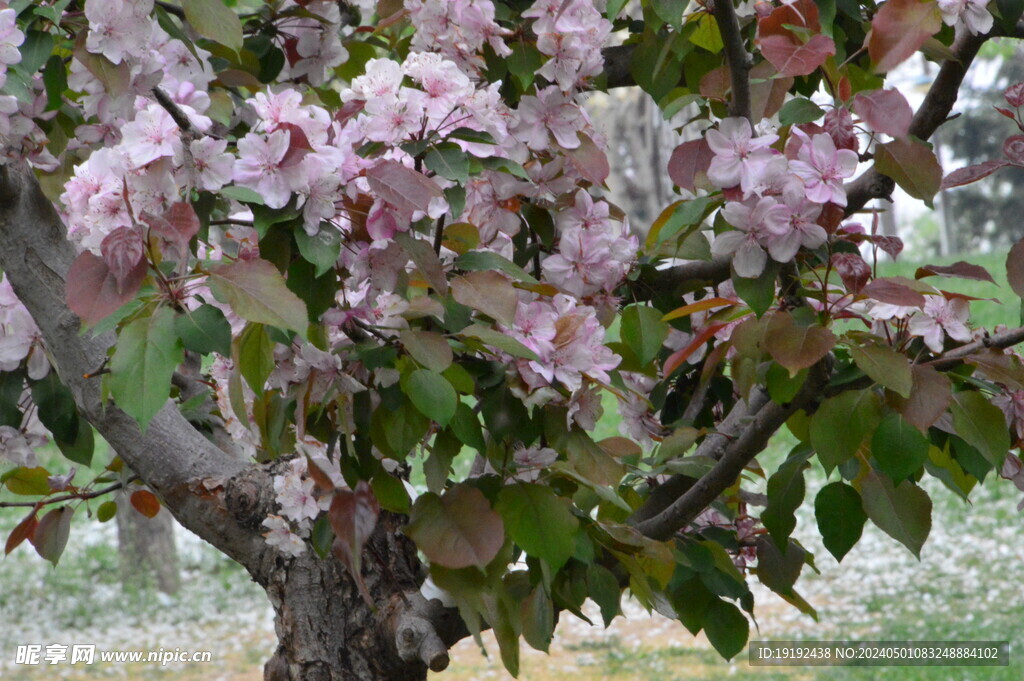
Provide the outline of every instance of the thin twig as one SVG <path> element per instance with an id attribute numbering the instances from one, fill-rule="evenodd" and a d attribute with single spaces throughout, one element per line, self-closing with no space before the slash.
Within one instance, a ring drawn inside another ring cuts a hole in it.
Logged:
<path id="1" fill-rule="evenodd" d="M 107 487 L 101 489 L 88 492 L 80 492 L 72 493 L 38 501 L 14 502 L 0 502 L 0 508 L 27 507 L 32 507 L 65 502 L 65 501 L 84 500 L 95 498 L 104 495 L 122 488 L 138 479 L 138 476 L 133 476 L 126 481 L 114 483 Z"/>
<path id="2" fill-rule="evenodd" d="M 718 24 L 725 48 L 726 59 L 730 72 L 732 94 L 729 109 L 730 115 L 751 120 L 751 97 L 749 75 L 753 60 L 745 48 L 742 32 L 731 0 L 713 0 L 712 12 Z"/>

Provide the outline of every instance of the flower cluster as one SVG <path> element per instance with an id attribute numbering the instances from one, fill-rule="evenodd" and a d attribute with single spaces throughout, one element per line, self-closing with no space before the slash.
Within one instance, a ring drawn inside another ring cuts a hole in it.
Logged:
<path id="1" fill-rule="evenodd" d="M 708 178 L 724 189 L 734 191 L 737 198 L 727 202 L 723 209 L 723 217 L 738 231 L 719 234 L 712 245 L 714 255 L 732 256 L 734 269 L 740 277 L 756 277 L 763 271 L 769 255 L 777 262 L 790 261 L 801 247 L 816 248 L 825 242 L 828 234 L 816 223 L 824 204 L 847 205 L 843 180 L 852 176 L 859 162 L 855 151 L 837 147 L 831 135 L 823 132 L 811 135 L 794 127 L 785 155 L 771 147 L 779 140 L 775 134 L 754 137 L 750 122 L 742 118 L 729 118 L 722 121 L 718 130 L 708 130 L 706 139 L 714 155 L 708 170 Z"/>
<path id="2" fill-rule="evenodd" d="M 532 28 L 538 37 L 537 48 L 541 53 L 550 57 L 537 72 L 565 92 L 571 90 L 582 84 L 586 79 L 600 74 L 604 66 L 601 49 L 611 32 L 612 25 L 589 0 L 537 0 L 522 16 L 536 19 Z"/>
<path id="3" fill-rule="evenodd" d="M 0 87 L 3 87 L 7 79 L 7 69 L 9 65 L 20 63 L 22 56 L 18 48 L 24 41 L 26 35 L 16 26 L 16 19 L 17 15 L 14 9 L 7 8 L 0 10 Z"/>

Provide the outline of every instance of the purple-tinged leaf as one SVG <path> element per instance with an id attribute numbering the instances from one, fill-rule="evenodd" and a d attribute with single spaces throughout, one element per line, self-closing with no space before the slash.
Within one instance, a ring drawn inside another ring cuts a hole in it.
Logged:
<path id="1" fill-rule="evenodd" d="M 945 189 L 966 185 L 980 180 L 1009 165 L 1009 161 L 997 160 L 990 160 L 982 163 L 958 169 L 950 173 L 943 178 L 940 188 Z"/>
<path id="2" fill-rule="evenodd" d="M 853 101 L 853 108 L 855 112 L 872 130 L 889 135 L 895 138 L 901 138 L 907 136 L 913 116 L 913 111 L 902 93 L 895 89 L 880 90 L 857 93 Z"/>
<path id="3" fill-rule="evenodd" d="M 148 264 L 143 260 L 137 263 L 135 267 L 119 285 L 116 277 L 103 258 L 87 251 L 79 255 L 68 272 L 66 293 L 68 307 L 84 321 L 86 325 L 92 326 L 115 311 L 134 297 L 146 276 Z"/>

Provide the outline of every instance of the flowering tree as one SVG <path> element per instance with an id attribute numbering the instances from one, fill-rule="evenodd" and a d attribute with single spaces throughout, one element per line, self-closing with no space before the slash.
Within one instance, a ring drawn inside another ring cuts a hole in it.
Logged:
<path id="1" fill-rule="evenodd" d="M 545 651 L 559 616 L 580 616 L 584 600 L 595 600 L 606 623 L 619 615 L 622 591 L 707 637 L 725 658 L 746 644 L 753 575 L 803 613 L 814 614 L 794 586 L 810 554 L 791 537 L 813 459 L 833 478 L 812 501 L 826 548 L 839 560 L 855 546 L 868 519 L 917 554 L 929 534 L 931 501 L 918 482 L 929 474 L 964 498 L 983 479 L 1011 478 L 1024 490 L 1024 469 L 1013 449 L 1024 434 L 1024 368 L 1013 350 L 1024 329 L 971 329 L 970 298 L 942 290 L 942 277 L 992 278 L 968 263 L 920 268 L 915 279 L 877 276 L 877 253 L 900 254 L 901 242 L 878 234 L 867 203 L 900 187 L 918 200 L 1024 162 L 1024 135 L 1009 135 L 1001 158 L 944 175 L 926 139 L 950 116 L 962 78 L 985 40 L 1021 35 L 1022 0 L 756 3 L 745 13 L 728 1 L 702 4 L 575 0 L 235 1 L 15 0 L 0 12 L 0 132 L 4 145 L 0 181 L 0 309 L 0 444 L 14 466 L 1 480 L 29 511 L 6 542 L 7 553 L 28 539 L 43 558 L 58 562 L 75 512 L 110 519 L 115 489 L 148 516 L 164 505 L 189 529 L 246 567 L 274 604 L 280 646 L 266 667 L 266 679 L 413 679 L 445 667 L 454 641 L 493 628 L 505 666 L 516 673 L 520 640 Z M 701 135 L 675 149 L 665 169 L 680 193 L 641 238 L 601 192 L 609 171 L 603 134 L 580 104 L 590 90 L 639 86 L 669 115 L 691 105 Z M 40 468 L 33 449 L 50 438 L 73 463 L 91 464 L 94 427 L 118 455 L 94 481 Z M 942 65 L 916 113 L 884 75 L 919 50 Z M 777 471 L 763 471 L 755 457 L 783 425 L 801 442 Z M 1024 84 L 1006 90 L 1007 133 L 1023 131 Z M 619 408 L 622 436 L 595 441 L 592 433 L 604 410 Z M 1013 291 L 1024 295 L 1024 246 L 1017 244 L 1006 262 Z M 767 477 L 767 495 L 750 492 L 751 477 Z M 406 484 L 422 472 L 426 492 Z"/>

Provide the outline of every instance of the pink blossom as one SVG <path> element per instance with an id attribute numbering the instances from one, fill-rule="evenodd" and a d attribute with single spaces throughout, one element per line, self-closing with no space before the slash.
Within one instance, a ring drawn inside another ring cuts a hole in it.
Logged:
<path id="1" fill-rule="evenodd" d="M 1016 440 L 1024 439 L 1024 390 L 1014 390 L 999 393 L 992 398 L 992 403 L 1000 408 L 1004 413 L 1007 425 L 1015 435 Z M 1004 468 L 1004 477 L 1012 477 L 1007 475 Z"/>
<path id="2" fill-rule="evenodd" d="M 145 52 L 147 43 L 151 33 L 151 26 L 149 17 L 153 7 L 153 0 L 92 0 L 86 3 L 85 14 L 89 22 L 89 29 L 86 47 L 89 52 L 101 54 L 115 64 L 119 64 L 127 57 L 139 56 Z"/>
<path id="3" fill-rule="evenodd" d="M 993 28 L 994 18 L 987 8 L 989 0 L 938 0 L 938 4 L 944 23 L 950 26 L 965 26 L 969 33 L 973 35 L 987 33 Z"/>
<path id="4" fill-rule="evenodd" d="M 817 203 L 831 202 L 840 206 L 846 206 L 846 195 L 842 180 L 852 176 L 856 170 L 858 159 L 857 153 L 848 149 L 837 149 L 832 137 L 826 134 L 816 134 L 809 140 L 805 139 L 798 152 L 798 159 L 790 162 L 791 171 L 803 181 L 808 199 Z"/>
<path id="5" fill-rule="evenodd" d="M 162 157 L 173 157 L 180 146 L 180 132 L 170 115 L 159 104 L 152 104 L 137 114 L 135 119 L 123 127 L 122 145 L 128 158 L 135 167 L 141 167 Z"/>
<path id="6" fill-rule="evenodd" d="M 921 337 L 930 350 L 937 353 L 942 352 L 944 345 L 944 335 L 961 342 L 967 342 L 973 340 L 970 330 L 966 325 L 969 315 L 969 308 L 967 299 L 958 297 L 948 300 L 943 295 L 928 295 L 926 299 L 924 310 L 916 313 L 910 318 L 909 331 L 911 335 Z"/>
<path id="7" fill-rule="evenodd" d="M 24 41 L 25 35 L 16 25 L 16 13 L 14 9 L 7 8 L 0 10 L 0 88 L 6 83 L 7 66 L 21 62 L 21 54 L 18 48 Z"/>
<path id="8" fill-rule="evenodd" d="M 262 526 L 269 530 L 263 534 L 268 546 L 275 547 L 285 555 L 295 557 L 303 554 L 306 549 L 305 541 L 291 530 L 288 522 L 279 515 L 270 515 L 262 521 Z"/>
<path id="9" fill-rule="evenodd" d="M 804 199 L 789 197 L 784 203 L 788 217 L 789 230 L 782 234 L 774 234 L 767 239 L 767 248 L 772 258 L 779 262 L 787 262 L 793 258 L 801 246 L 812 249 L 817 248 L 825 243 L 827 236 L 825 229 L 816 223 L 822 209 L 820 205 Z"/>
<path id="10" fill-rule="evenodd" d="M 281 509 L 281 514 L 285 517 L 297 522 L 315 518 L 320 511 L 317 499 L 313 496 L 314 480 L 305 476 L 307 471 L 307 462 L 305 457 L 298 457 L 290 462 L 284 474 L 274 476 L 274 488 L 276 495 L 276 500 Z"/>
<path id="11" fill-rule="evenodd" d="M 763 270 L 767 259 L 764 247 L 774 238 L 783 237 L 791 231 L 789 220 L 789 212 L 785 206 L 777 203 L 773 198 L 765 197 L 756 201 L 740 202 L 728 202 L 722 210 L 722 216 L 739 231 L 726 231 L 716 236 L 711 248 L 712 254 L 721 256 L 732 255 L 734 268 L 739 276 L 749 278 L 758 276 Z"/>
<path id="12" fill-rule="evenodd" d="M 718 130 L 710 129 L 705 134 L 706 141 L 715 155 L 708 169 L 708 178 L 720 187 L 727 188 L 739 185 L 746 192 L 751 188 L 754 179 L 764 172 L 766 165 L 777 153 L 769 147 L 778 140 L 778 135 L 766 135 L 754 138 L 750 122 L 745 118 L 734 117 L 721 120 Z"/>
<path id="13" fill-rule="evenodd" d="M 515 136 L 535 151 L 543 151 L 549 147 L 549 132 L 554 137 L 557 144 L 566 149 L 576 149 L 580 144 L 577 133 L 585 128 L 586 121 L 578 105 L 554 86 L 550 86 L 538 92 L 536 96 L 523 96 L 518 111 L 520 119 L 514 131 Z"/>
<path id="14" fill-rule="evenodd" d="M 303 3 L 304 9 L 316 17 L 295 17 L 288 21 L 288 33 L 296 39 L 295 52 L 300 58 L 293 63 L 286 64 L 284 76 L 294 78 L 305 77 L 311 85 L 321 86 L 331 78 L 333 69 L 348 60 L 348 52 L 343 45 L 341 38 L 342 18 L 338 3 L 330 0 L 316 0 L 309 3 Z M 298 4 L 290 0 L 282 5 L 283 10 Z"/>
<path id="15" fill-rule="evenodd" d="M 226 152 L 227 141 L 215 139 L 210 137 L 203 137 L 190 143 L 189 148 L 197 177 L 197 187 L 207 191 L 216 191 L 231 181 L 233 168 L 235 160 L 233 155 Z"/>
<path id="16" fill-rule="evenodd" d="M 290 132 L 283 130 L 277 130 L 266 136 L 249 133 L 237 143 L 239 158 L 233 170 L 233 179 L 236 184 L 252 189 L 262 196 L 267 206 L 271 208 L 283 208 L 289 201 L 292 193 L 290 180 L 294 180 L 294 169 L 285 169 L 280 165 L 290 146 Z"/>
<path id="17" fill-rule="evenodd" d="M 522 447 L 515 450 L 513 454 L 513 462 L 517 472 L 513 479 L 529 482 L 535 482 L 539 477 L 543 470 L 555 462 L 558 457 L 558 453 L 550 448 L 535 445 L 528 448 Z"/>
<path id="18" fill-rule="evenodd" d="M 657 415 L 653 413 L 650 401 L 643 396 L 648 395 L 657 383 L 657 379 L 643 374 L 623 371 L 620 374 L 626 387 L 618 401 L 618 410 L 622 419 L 619 425 L 619 433 L 633 440 L 646 449 L 652 446 L 655 438 L 659 439 L 667 432 L 660 422 Z"/>
<path id="19" fill-rule="evenodd" d="M 0 456 L 19 467 L 34 468 L 38 466 L 37 458 L 33 449 L 24 434 L 15 428 L 3 424 L 0 428 Z"/>

